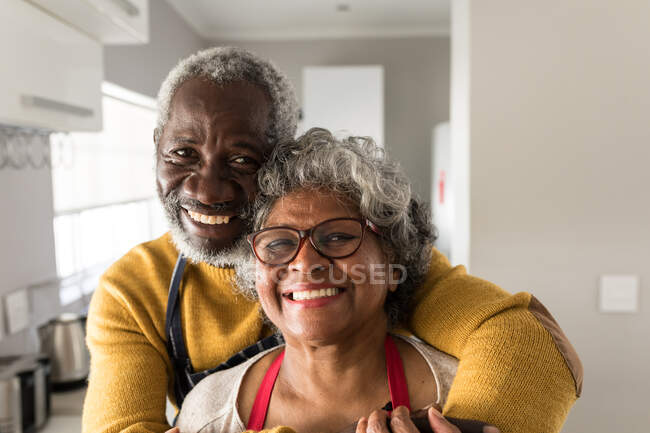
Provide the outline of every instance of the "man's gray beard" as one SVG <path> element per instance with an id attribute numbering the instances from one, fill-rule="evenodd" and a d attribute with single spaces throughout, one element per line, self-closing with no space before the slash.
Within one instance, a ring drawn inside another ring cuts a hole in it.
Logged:
<path id="1" fill-rule="evenodd" d="M 244 230 L 240 237 L 234 240 L 231 246 L 223 249 L 217 250 L 212 249 L 205 245 L 196 245 L 192 243 L 190 237 L 183 227 L 182 223 L 180 219 L 181 205 L 178 195 L 175 191 L 170 192 L 165 198 L 158 188 L 158 195 L 168 222 L 173 242 L 177 250 L 190 260 L 196 263 L 205 263 L 215 267 L 226 268 L 234 267 L 249 262 L 251 256 L 246 239 L 246 230 Z M 246 211 L 241 214 L 239 218 L 250 220 L 250 212 Z"/>

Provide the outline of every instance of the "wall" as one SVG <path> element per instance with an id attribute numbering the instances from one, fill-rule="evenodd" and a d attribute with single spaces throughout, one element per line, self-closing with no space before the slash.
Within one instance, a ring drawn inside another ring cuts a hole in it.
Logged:
<path id="1" fill-rule="evenodd" d="M 53 214 L 51 180 L 49 170 L 28 168 L 20 170 L 5 167 L 0 170 L 0 202 L 4 211 L 0 214 L 0 238 L 3 242 L 0 251 L 0 274 L 2 278 L 0 288 L 0 297 L 19 289 L 24 289 L 29 284 L 49 279 L 56 276 L 56 272 L 52 218 Z M 0 356 L 17 351 L 22 347 L 28 346 L 28 333 L 21 332 L 11 336 L 5 336 L 0 342 Z"/>
<path id="2" fill-rule="evenodd" d="M 56 277 L 56 268 L 53 231 L 52 179 L 49 169 L 34 170 L 30 168 L 21 171 L 5 168 L 0 170 L 0 201 L 4 210 L 0 216 L 0 275 L 2 279 L 0 285 L 0 297 L 15 290 L 48 280 Z M 151 0 L 150 5 L 150 23 L 151 29 L 150 44 L 139 46 L 118 46 L 104 47 L 104 57 L 105 79 L 134 91 L 155 97 L 161 82 L 178 60 L 204 47 L 204 42 L 165 1 Z M 61 312 L 56 286 L 50 284 L 31 291 L 31 318 L 34 326 Z M 37 350 L 36 335 L 33 328 L 12 335 L 0 337 L 0 356 Z M 66 306 L 67 310 L 80 310 L 84 305 L 80 302 Z"/>
<path id="3" fill-rule="evenodd" d="M 180 16 L 165 0 L 150 0 L 150 37 L 149 44 L 139 45 L 106 46 L 104 50 L 105 80 L 139 93 L 152 97 L 156 97 L 161 83 L 173 66 L 181 59 L 205 47 L 205 42 Z"/>
<path id="4" fill-rule="evenodd" d="M 335 40 L 253 42 L 241 41 L 214 42 L 214 45 L 236 45 L 250 50 L 273 61 L 288 77 L 295 87 L 300 101 L 302 90 L 302 70 L 303 66 L 360 65 L 377 64 L 385 67 L 385 147 L 390 155 L 401 162 L 414 184 L 415 191 L 427 201 L 430 196 L 430 172 L 432 127 L 437 123 L 449 119 L 449 57 L 450 43 L 448 37 L 424 37 L 419 38 L 381 39 L 363 40 L 359 39 Z"/>
<path id="5" fill-rule="evenodd" d="M 449 181 L 451 196 L 447 203 L 450 208 L 450 251 L 449 258 L 452 265 L 465 265 L 469 271 L 470 265 L 470 141 L 469 133 L 470 129 L 470 29 L 470 0 L 456 0 L 451 3 L 452 9 L 451 19 L 452 23 L 450 103 L 450 130 L 451 146 L 449 158 L 451 170 Z"/>
<path id="6" fill-rule="evenodd" d="M 608 1 L 523 2 L 515 0 L 470 1 L 470 40 L 471 252 L 472 273 L 496 282 L 511 291 L 532 291 L 550 308 L 581 356 L 585 367 L 584 391 L 565 425 L 564 432 L 611 432 L 642 433 L 648 431 L 648 390 L 650 386 L 650 295 L 650 201 L 648 197 L 650 149 L 650 58 L 648 54 L 650 3 L 644 0 Z M 610 273 L 641 275 L 641 306 L 638 314 L 602 314 L 597 311 L 597 287 L 600 274 Z"/>

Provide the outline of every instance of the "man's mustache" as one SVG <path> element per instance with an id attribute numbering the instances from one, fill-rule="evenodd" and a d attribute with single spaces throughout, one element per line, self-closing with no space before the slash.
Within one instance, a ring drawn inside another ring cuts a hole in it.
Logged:
<path id="1" fill-rule="evenodd" d="M 251 205 L 246 202 L 225 202 L 210 204 L 206 204 L 191 198 L 182 196 L 177 190 L 171 190 L 168 195 L 162 198 L 165 205 L 172 207 L 177 211 L 179 211 L 181 207 L 187 208 L 199 212 L 203 211 L 212 212 L 225 212 L 234 214 L 240 216 L 248 217 L 250 215 Z"/>

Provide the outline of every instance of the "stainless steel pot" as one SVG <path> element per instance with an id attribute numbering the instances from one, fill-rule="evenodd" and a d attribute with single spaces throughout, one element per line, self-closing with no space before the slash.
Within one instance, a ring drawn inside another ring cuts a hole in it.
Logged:
<path id="1" fill-rule="evenodd" d="M 1 371 L 0 376 L 0 424 L 0 433 L 33 433 L 38 428 L 44 425 L 47 419 L 46 408 L 47 397 L 46 374 L 44 366 L 38 362 L 39 355 L 23 355 L 0 358 Z"/>
<path id="2" fill-rule="evenodd" d="M 22 433 L 31 433 L 36 431 L 36 371 L 37 367 L 33 363 L 22 360 L 24 361 L 17 363 L 15 368 L 16 374 L 20 381 L 21 387 L 22 419 Z"/>
<path id="3" fill-rule="evenodd" d="M 60 316 L 38 329 L 41 340 L 41 351 L 48 355 L 51 361 L 51 374 L 50 378 L 54 389 L 68 388 L 84 385 L 89 372 L 90 358 L 85 342 L 85 332 L 86 316 L 68 313 Z"/>
<path id="4" fill-rule="evenodd" d="M 46 355 L 40 354 L 26 355 L 22 357 L 23 370 L 33 371 L 33 376 L 34 388 L 33 392 L 34 400 L 33 414 L 35 427 L 39 429 L 44 426 L 49 416 L 50 394 L 51 391 L 49 383 L 50 370 L 49 367 L 49 359 Z"/>
<path id="5" fill-rule="evenodd" d="M 0 360 L 0 433 L 22 433 L 22 406 L 20 385 L 20 379 L 16 376 L 14 371 L 1 364 Z"/>

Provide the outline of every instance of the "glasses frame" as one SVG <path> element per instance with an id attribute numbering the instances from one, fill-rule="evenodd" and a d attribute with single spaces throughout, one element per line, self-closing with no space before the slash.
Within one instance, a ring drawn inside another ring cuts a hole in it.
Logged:
<path id="1" fill-rule="evenodd" d="M 247 240 L 256 258 L 262 263 L 268 266 L 283 266 L 289 264 L 296 258 L 307 239 L 318 254 L 328 259 L 341 259 L 349 257 L 357 252 L 364 240 L 365 229 L 368 228 L 377 235 L 381 237 L 381 232 L 377 226 L 369 220 L 364 218 L 359 218 L 339 217 L 322 221 L 314 226 L 306 230 L 301 230 L 288 226 L 277 226 L 269 227 L 247 235 Z M 318 227 L 326 223 L 341 220 L 355 221 L 361 224 L 361 235 L 358 246 L 350 253 L 342 256 L 331 256 L 324 253 L 317 247 L 312 236 L 314 230 Z M 256 250 L 255 245 L 255 240 L 258 235 L 267 231 L 276 229 L 281 229 L 293 231 L 299 235 L 299 244 L 293 256 L 285 262 L 276 264 L 267 262 L 261 259 Z"/>

